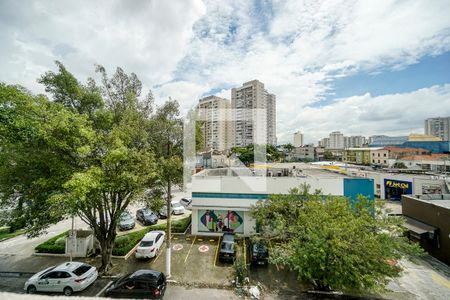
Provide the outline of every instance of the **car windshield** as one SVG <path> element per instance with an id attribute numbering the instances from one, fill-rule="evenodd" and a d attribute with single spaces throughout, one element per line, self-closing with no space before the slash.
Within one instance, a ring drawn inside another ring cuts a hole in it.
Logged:
<path id="1" fill-rule="evenodd" d="M 122 214 L 120 218 L 121 221 L 127 221 L 132 219 L 132 216 L 129 214 Z"/>
<path id="2" fill-rule="evenodd" d="M 142 242 L 138 245 L 141 247 L 149 247 L 153 245 L 153 241 L 140 241 Z"/>
<path id="3" fill-rule="evenodd" d="M 181 204 L 177 202 L 178 203 L 172 203 L 172 207 L 177 208 L 177 207 L 181 207 Z"/>
<path id="4" fill-rule="evenodd" d="M 85 264 L 84 264 L 80 266 L 73 271 L 74 274 L 78 276 L 80 276 L 85 273 L 92 268 L 92 266 Z"/>
<path id="5" fill-rule="evenodd" d="M 144 209 L 143 212 L 144 216 L 149 216 L 153 214 L 153 212 L 149 209 Z"/>
<path id="6" fill-rule="evenodd" d="M 232 243 L 223 243 L 221 249 L 224 250 L 233 250 L 233 248 L 234 244 Z"/>
<path id="7" fill-rule="evenodd" d="M 267 250 L 267 246 L 262 243 L 257 243 L 259 244 L 254 244 L 253 247 L 253 251 L 256 252 L 266 252 Z"/>

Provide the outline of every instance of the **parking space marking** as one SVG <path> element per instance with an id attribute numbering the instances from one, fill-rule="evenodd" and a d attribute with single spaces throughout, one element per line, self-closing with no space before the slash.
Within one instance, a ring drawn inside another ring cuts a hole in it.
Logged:
<path id="1" fill-rule="evenodd" d="M 243 239 L 243 243 L 244 259 L 244 270 L 246 270 L 247 266 L 246 251 L 246 241 L 244 237 Z"/>
<path id="2" fill-rule="evenodd" d="M 159 253 L 155 259 L 154 258 L 153 262 L 156 262 L 160 256 L 161 256 L 162 252 L 165 252 L 160 250 L 162 249 L 161 248 L 165 248 L 162 246 L 165 246 L 165 242 L 164 242 L 160 249 L 159 248 Z"/>
<path id="3" fill-rule="evenodd" d="M 218 254 L 219 248 L 221 237 L 219 237 L 217 246 L 214 260 L 214 267 L 216 267 L 216 263 Z"/>
<path id="4" fill-rule="evenodd" d="M 192 242 L 189 250 L 185 258 L 185 262 L 184 260 L 185 264 L 187 261 L 187 259 L 190 253 L 196 239 L 196 236 L 194 236 L 194 238 L 193 242 Z"/>

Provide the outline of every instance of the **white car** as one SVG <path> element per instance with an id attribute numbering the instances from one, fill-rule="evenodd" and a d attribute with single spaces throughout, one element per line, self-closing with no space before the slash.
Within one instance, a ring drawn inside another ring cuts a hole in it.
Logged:
<path id="1" fill-rule="evenodd" d="M 180 200 L 180 204 L 182 204 L 186 209 L 190 210 L 192 207 L 192 198 L 188 197 L 185 197 Z"/>
<path id="2" fill-rule="evenodd" d="M 28 293 L 32 294 L 38 292 L 63 292 L 65 296 L 69 296 L 74 292 L 82 291 L 92 284 L 98 278 L 98 273 L 96 268 L 87 264 L 79 262 L 67 262 L 60 265 L 51 267 L 37 273 L 27 280 L 24 286 L 24 290 Z"/>
<path id="3" fill-rule="evenodd" d="M 172 214 L 177 215 L 181 215 L 185 213 L 185 208 L 180 202 L 176 201 L 172 201 L 171 203 L 172 209 Z"/>
<path id="4" fill-rule="evenodd" d="M 156 256 L 157 256 L 164 241 L 165 236 L 165 232 L 163 231 L 151 231 L 145 235 L 139 244 L 136 250 L 135 255 L 136 258 L 152 258 Z"/>

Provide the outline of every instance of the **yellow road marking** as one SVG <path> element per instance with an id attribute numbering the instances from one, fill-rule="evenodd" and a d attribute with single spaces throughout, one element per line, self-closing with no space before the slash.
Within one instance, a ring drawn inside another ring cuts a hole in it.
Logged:
<path id="1" fill-rule="evenodd" d="M 190 241 L 192 239 L 190 237 L 186 237 L 185 240 Z"/>
<path id="2" fill-rule="evenodd" d="M 161 247 L 159 250 L 159 254 L 157 256 L 153 261 L 154 262 L 156 262 L 159 257 L 161 256 L 162 252 L 163 252 L 165 251 L 160 251 L 162 250 L 160 249 L 165 247 L 162 247 L 166 245 L 165 244 L 164 242 L 161 246 Z M 152 263 L 151 261 L 150 263 Z"/>
<path id="3" fill-rule="evenodd" d="M 187 261 L 187 259 L 190 253 L 194 243 L 196 239 L 196 236 L 195 236 L 193 241 L 192 242 L 189 250 L 187 254 L 184 262 L 186 263 Z"/>
<path id="4" fill-rule="evenodd" d="M 201 238 L 199 238 L 198 241 L 200 241 L 200 242 L 204 240 Z"/>
<path id="5" fill-rule="evenodd" d="M 436 274 L 433 273 L 431 276 L 433 281 L 449 289 L 450 289 L 450 281 L 443 277 L 443 276 Z"/>
<path id="6" fill-rule="evenodd" d="M 219 237 L 216 251 L 214 261 L 214 267 L 216 267 L 216 263 L 219 249 L 221 237 Z"/>
<path id="7" fill-rule="evenodd" d="M 208 240 L 211 242 L 215 242 L 215 240 L 213 239 Z"/>
<path id="8" fill-rule="evenodd" d="M 171 238 L 174 240 L 178 240 L 178 237 L 173 236 L 175 237 Z"/>
<path id="9" fill-rule="evenodd" d="M 271 241 L 269 239 L 269 242 L 270 250 L 273 251 L 273 249 Z M 277 269 L 278 272 L 279 270 L 278 264 L 275 264 L 275 265 Z"/>
<path id="10" fill-rule="evenodd" d="M 243 242 L 244 256 L 244 270 L 246 270 L 247 263 L 246 258 L 246 245 L 245 238 L 243 238 Z"/>

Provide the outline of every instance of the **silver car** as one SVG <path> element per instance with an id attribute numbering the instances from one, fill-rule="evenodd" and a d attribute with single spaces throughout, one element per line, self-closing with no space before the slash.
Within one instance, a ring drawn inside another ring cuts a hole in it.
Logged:
<path id="1" fill-rule="evenodd" d="M 133 217 L 129 212 L 126 211 L 121 214 L 119 219 L 118 226 L 119 230 L 129 230 L 134 228 L 135 226 L 135 221 Z"/>
<path id="2" fill-rule="evenodd" d="M 63 292 L 65 296 L 69 296 L 74 292 L 82 291 L 92 284 L 98 278 L 98 273 L 96 268 L 87 264 L 79 262 L 67 262 L 60 265 L 51 267 L 37 273 L 27 280 L 24 286 L 24 290 L 28 293 L 32 294 L 38 292 Z"/>

